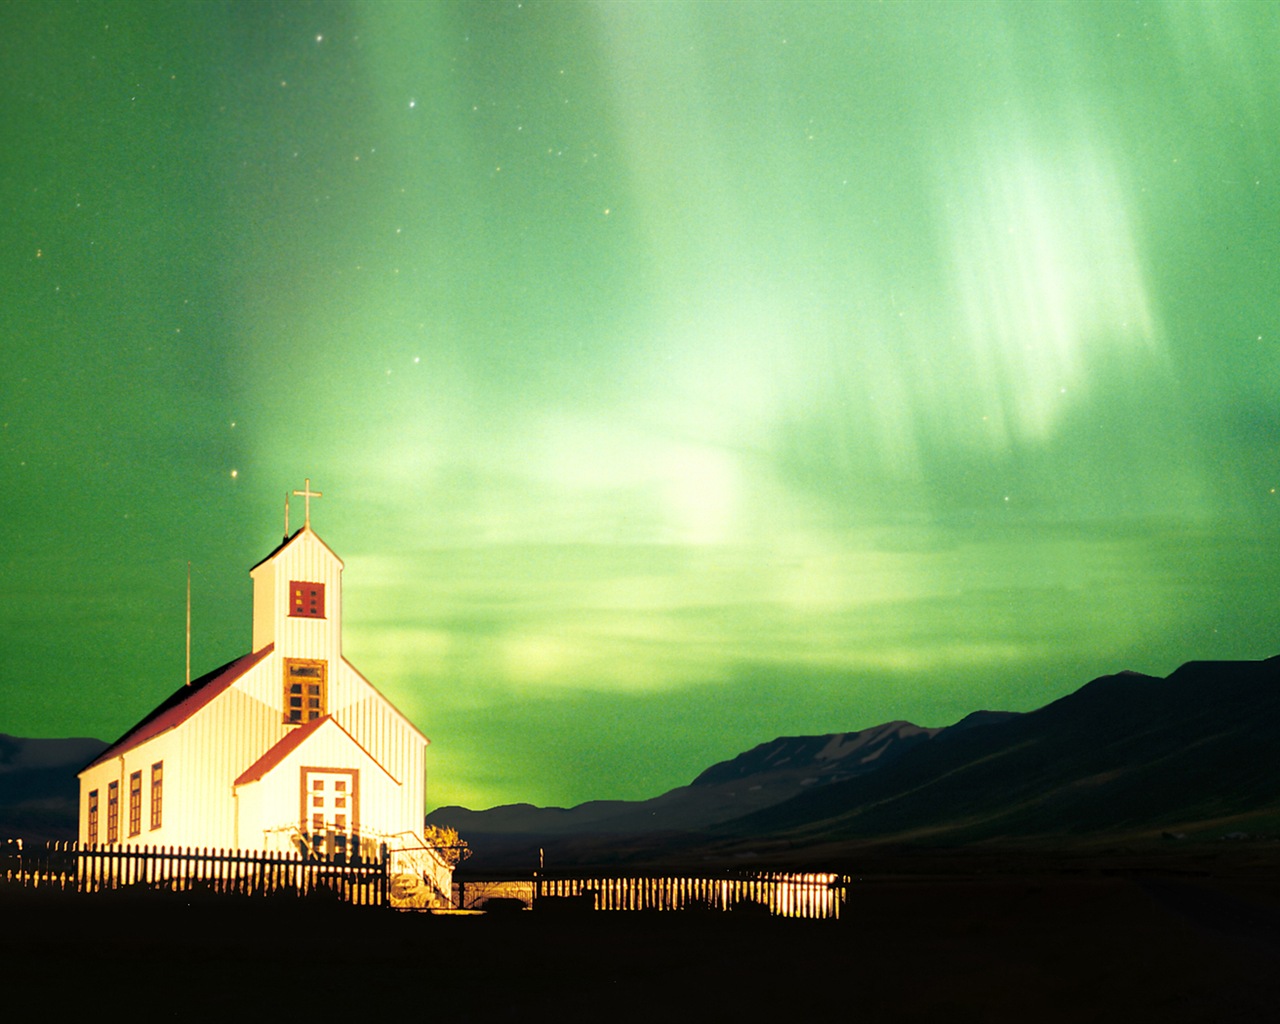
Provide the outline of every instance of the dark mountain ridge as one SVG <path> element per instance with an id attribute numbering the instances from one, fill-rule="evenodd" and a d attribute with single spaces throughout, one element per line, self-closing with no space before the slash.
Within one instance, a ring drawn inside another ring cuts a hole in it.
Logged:
<path id="1" fill-rule="evenodd" d="M 1273 753 L 1280 716 L 1280 657 L 1258 662 L 1191 662 L 1162 679 L 1129 672 L 1097 679 L 1070 695 L 995 729 L 973 730 L 865 778 L 800 796 L 780 807 L 740 819 L 728 831 L 738 835 L 758 833 L 848 839 L 927 833 L 955 842 L 1030 836 L 1077 836 L 1091 833 L 1194 828 L 1196 822 L 1280 808 L 1280 776 Z"/>
<path id="2" fill-rule="evenodd" d="M 596 835 L 607 836 L 699 831 L 790 800 L 799 794 L 870 773 L 953 730 L 964 730 L 981 721 L 1001 721 L 1014 713 L 978 712 L 947 728 L 923 728 L 899 720 L 856 732 L 777 738 L 702 771 L 691 783 L 645 801 L 592 801 L 570 808 L 541 808 L 526 804 L 505 805 L 481 812 L 453 806 L 436 809 L 428 817 L 428 823 L 453 826 L 463 834 L 526 836 L 532 844 L 537 837 Z"/>
<path id="3" fill-rule="evenodd" d="M 107 746 L 105 742 L 92 738 L 46 739 L 21 738 L 0 733 L 0 838 L 22 838 L 35 841 L 54 839 L 74 839 L 76 834 L 79 787 L 77 773 Z"/>
<path id="4" fill-rule="evenodd" d="M 679 850 L 679 856 L 754 856 L 758 851 L 909 842 L 953 846 L 977 842 L 1079 842 L 1100 836 L 1149 836 L 1214 827 L 1232 818 L 1280 822 L 1280 762 L 1273 755 L 1280 719 L 1280 657 L 1262 661 L 1188 662 L 1164 679 L 1127 671 L 1093 680 L 1075 692 L 1027 714 L 978 713 L 946 729 L 925 730 L 900 721 L 853 734 L 781 738 L 707 769 L 690 785 L 646 802 L 610 805 L 607 816 L 588 817 L 578 808 L 549 812 L 527 807 L 514 816 L 504 808 L 455 816 L 457 809 L 441 808 L 430 819 L 455 824 L 478 852 L 477 862 L 532 856 L 543 843 L 559 861 L 646 859 Z M 554 832 L 541 828 L 554 819 Z"/>

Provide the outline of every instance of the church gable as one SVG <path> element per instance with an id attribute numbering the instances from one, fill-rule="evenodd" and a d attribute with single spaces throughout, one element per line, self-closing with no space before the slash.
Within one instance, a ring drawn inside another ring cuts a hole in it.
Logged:
<path id="1" fill-rule="evenodd" d="M 266 712 L 267 720 L 275 724 L 276 731 L 270 741 L 322 717 L 332 716 L 356 736 L 371 733 L 388 737 L 389 731 L 402 732 L 413 741 L 425 746 L 430 741 L 379 690 L 343 657 L 334 664 L 323 658 L 283 657 L 271 647 L 252 656 L 254 671 L 243 671 L 228 685 L 220 686 L 219 693 L 231 689 Z M 240 719 L 245 712 L 231 710 L 224 705 L 233 695 L 228 694 L 218 712 Z M 389 763 L 390 758 L 379 755 L 379 759 Z"/>
<path id="2" fill-rule="evenodd" d="M 234 781 L 239 818 L 236 829 L 241 840 L 262 838 L 264 845 L 287 848 L 301 843 L 306 849 L 332 845 L 334 836 L 346 836 L 334 849 L 352 849 L 351 843 L 359 842 L 372 852 L 378 842 L 395 839 L 386 822 L 394 819 L 403 795 L 403 785 L 329 715 L 292 731 Z"/>
<path id="3" fill-rule="evenodd" d="M 324 716 L 299 729 L 292 730 L 238 777 L 233 784 L 237 787 L 260 781 L 285 764 L 298 757 L 324 764 L 339 764 L 358 762 L 368 769 L 377 769 L 395 786 L 401 783 L 386 767 L 382 765 L 330 716 Z"/>

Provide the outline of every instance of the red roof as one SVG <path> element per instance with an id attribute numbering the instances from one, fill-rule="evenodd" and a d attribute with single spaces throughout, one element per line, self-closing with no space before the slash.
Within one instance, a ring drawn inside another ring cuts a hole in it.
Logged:
<path id="1" fill-rule="evenodd" d="M 396 779 L 376 758 L 347 732 L 330 714 L 312 720 L 301 727 L 294 728 L 283 738 L 269 749 L 233 782 L 236 786 L 260 780 L 321 728 L 326 722 L 330 722 L 345 735 L 350 742 L 391 778 Z"/>
<path id="2" fill-rule="evenodd" d="M 268 644 L 260 650 L 241 657 L 183 686 L 87 765 L 85 770 L 128 751 L 150 739 L 183 723 L 208 704 L 272 652 L 274 645 Z"/>
<path id="3" fill-rule="evenodd" d="M 322 726 L 326 722 L 332 720 L 332 715 L 324 715 L 288 732 L 286 736 L 269 749 L 234 781 L 235 786 L 259 780 Z"/>

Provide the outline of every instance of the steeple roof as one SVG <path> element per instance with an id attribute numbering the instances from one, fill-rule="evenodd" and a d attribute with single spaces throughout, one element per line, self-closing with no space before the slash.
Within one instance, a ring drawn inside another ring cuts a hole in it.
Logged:
<path id="1" fill-rule="evenodd" d="M 342 559 L 307 525 L 295 531 L 291 536 L 286 536 L 278 546 L 250 568 L 250 574 L 262 565 L 270 561 L 304 534 L 308 534 L 317 542 L 338 562 L 339 566 L 343 566 Z"/>

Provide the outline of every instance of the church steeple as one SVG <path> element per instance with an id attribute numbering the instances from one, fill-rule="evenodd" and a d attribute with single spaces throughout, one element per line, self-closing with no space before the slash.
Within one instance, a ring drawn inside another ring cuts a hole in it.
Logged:
<path id="1" fill-rule="evenodd" d="M 302 491 L 292 492 L 306 500 L 306 524 L 249 571 L 254 582 L 253 615 L 253 650 L 257 651 L 269 644 L 275 644 L 277 652 L 288 657 L 317 659 L 336 662 L 341 656 L 341 583 L 342 561 L 310 528 L 309 499 L 321 496 L 321 492 L 311 490 L 309 477 Z"/>

